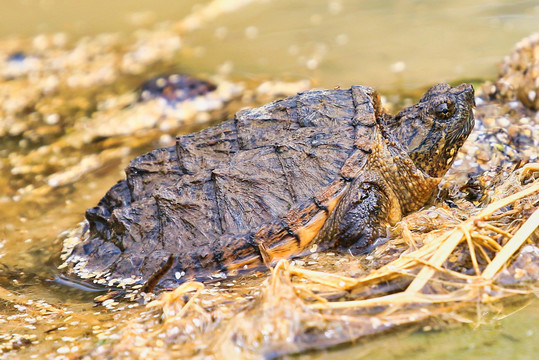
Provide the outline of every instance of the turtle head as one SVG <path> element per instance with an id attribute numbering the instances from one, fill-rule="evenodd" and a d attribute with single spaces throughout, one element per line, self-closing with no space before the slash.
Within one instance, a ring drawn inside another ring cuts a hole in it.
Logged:
<path id="1" fill-rule="evenodd" d="M 405 148 L 415 165 L 432 177 L 442 177 L 452 164 L 458 151 L 470 133 L 474 125 L 474 121 L 472 109 L 475 105 L 473 87 L 467 83 L 454 87 L 447 84 L 437 84 L 424 94 L 418 103 L 401 111 L 398 115 L 386 121 L 384 125 L 391 132 L 393 137 Z"/>

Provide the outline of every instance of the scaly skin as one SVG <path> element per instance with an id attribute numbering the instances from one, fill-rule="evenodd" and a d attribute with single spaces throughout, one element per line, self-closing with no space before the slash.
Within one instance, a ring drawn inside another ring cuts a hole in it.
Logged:
<path id="1" fill-rule="evenodd" d="M 464 83 L 452 89 L 448 84 L 438 84 L 430 89 L 420 100 L 417 104 L 404 110 L 395 117 L 386 117 L 383 122 L 384 127 L 392 134 L 396 142 L 402 144 L 415 164 L 426 173 L 434 177 L 442 177 L 451 166 L 459 149 L 467 138 L 474 125 L 472 109 L 475 105 L 474 98 L 474 91 L 471 85 Z"/>

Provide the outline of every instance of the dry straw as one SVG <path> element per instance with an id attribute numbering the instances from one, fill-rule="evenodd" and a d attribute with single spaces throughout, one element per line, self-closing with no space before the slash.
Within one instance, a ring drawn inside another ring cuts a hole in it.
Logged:
<path id="1" fill-rule="evenodd" d="M 382 306 L 399 304 L 404 305 L 439 303 L 447 303 L 457 301 L 474 301 L 482 290 L 487 290 L 496 284 L 493 281 L 497 273 L 510 263 L 513 256 L 532 235 L 539 226 L 539 204 L 532 205 L 535 209 L 526 221 L 517 230 L 511 220 L 503 229 L 496 223 L 503 223 L 504 218 L 515 215 L 516 204 L 530 198 L 539 191 L 539 181 L 536 181 L 524 189 L 490 204 L 476 215 L 471 217 L 446 233 L 425 244 L 417 250 L 403 254 L 397 259 L 364 277 L 354 278 L 307 270 L 294 266 L 287 266 L 287 271 L 291 274 L 307 279 L 313 282 L 343 290 L 352 291 L 364 287 L 412 274 L 414 269 L 420 269 L 411 283 L 402 292 L 362 300 L 329 302 L 325 301 L 315 302 L 312 307 L 318 309 L 331 309 Z M 464 289 L 459 288 L 457 293 L 423 293 L 422 291 L 430 281 L 436 281 L 436 273 L 442 273 L 464 281 Z M 473 267 L 474 275 L 469 275 L 448 269 L 443 266 L 456 250 L 458 245 L 464 242 L 467 246 L 467 250 Z M 522 179 L 534 171 L 539 170 L 539 164 L 527 164 L 518 174 Z M 481 256 L 487 265 L 480 271 L 477 256 Z M 494 253 L 494 257 L 490 258 L 488 253 Z M 508 209 L 512 204 L 514 209 Z"/>

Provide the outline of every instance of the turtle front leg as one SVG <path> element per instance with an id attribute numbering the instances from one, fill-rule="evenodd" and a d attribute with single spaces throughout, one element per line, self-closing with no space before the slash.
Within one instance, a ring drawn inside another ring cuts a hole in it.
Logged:
<path id="1" fill-rule="evenodd" d="M 373 182 L 355 179 L 330 215 L 317 237 L 320 243 L 329 242 L 333 248 L 356 255 L 367 251 L 369 246 L 373 245 L 376 239 L 386 236 L 386 228 L 390 223 L 390 213 L 394 218 L 395 209 L 390 208 L 394 203 L 379 185 Z"/>

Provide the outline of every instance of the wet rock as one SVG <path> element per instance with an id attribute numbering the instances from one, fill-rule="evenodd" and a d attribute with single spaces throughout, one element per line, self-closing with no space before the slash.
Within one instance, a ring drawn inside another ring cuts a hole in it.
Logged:
<path id="1" fill-rule="evenodd" d="M 139 101 L 144 101 L 157 98 L 162 98 L 173 105 L 178 102 L 197 97 L 195 96 L 203 95 L 216 89 L 215 85 L 209 82 L 198 79 L 194 77 L 182 74 L 170 74 L 172 75 L 159 76 L 146 81 L 142 86 Z"/>
<path id="2" fill-rule="evenodd" d="M 504 59 L 501 65 L 499 78 L 496 84 L 496 88 L 501 98 L 505 100 L 512 100 L 517 99 L 527 107 L 533 110 L 539 110 L 539 33 L 535 33 L 517 43 L 512 53 Z"/>

